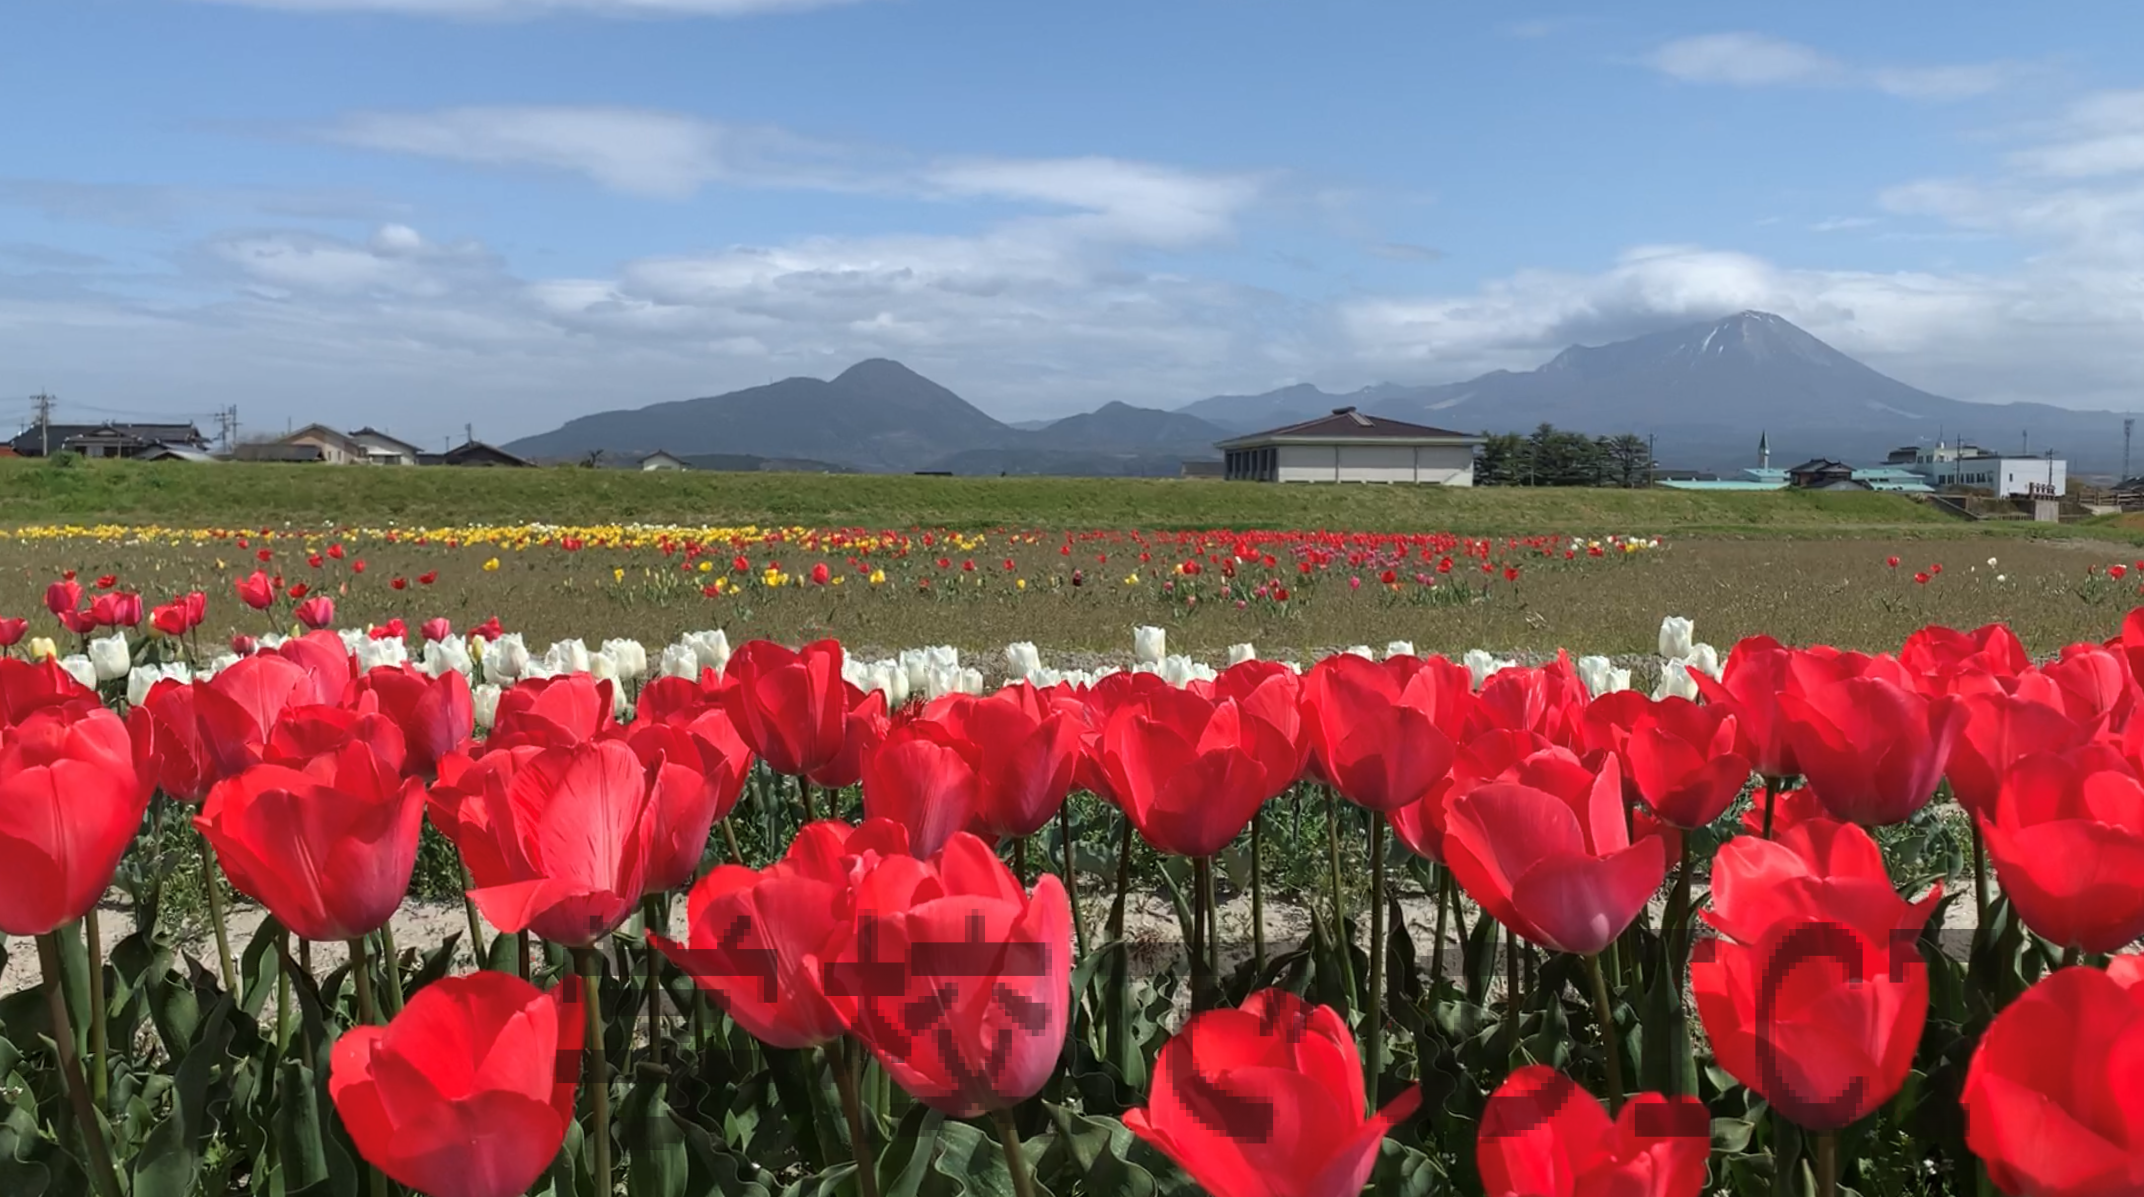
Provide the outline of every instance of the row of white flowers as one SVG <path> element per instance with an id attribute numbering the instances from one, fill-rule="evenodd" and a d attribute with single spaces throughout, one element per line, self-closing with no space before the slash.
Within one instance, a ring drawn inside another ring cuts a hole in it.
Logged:
<path id="1" fill-rule="evenodd" d="M 627 718 L 640 685 L 653 677 L 699 678 L 706 670 L 724 671 L 732 654 L 727 635 L 720 629 L 688 633 L 653 654 L 637 640 L 612 638 L 591 649 L 580 638 L 558 641 L 536 655 L 520 633 L 507 633 L 488 643 L 455 635 L 424 641 L 414 658 L 403 638 L 374 638 L 365 630 L 338 632 L 360 669 L 411 666 L 434 678 L 452 670 L 470 681 L 479 726 L 489 728 L 502 689 L 521 681 L 577 674 L 613 681 L 617 716 Z M 884 692 L 890 707 L 955 693 L 982 694 L 987 686 L 983 670 L 963 663 L 956 647 L 942 645 L 901 651 L 896 657 L 873 660 L 845 658 L 843 676 L 860 690 Z M 89 687 L 125 677 L 128 702 L 137 704 L 158 681 L 208 679 L 240 659 L 226 652 L 193 669 L 182 663 L 134 665 L 123 634 L 89 640 L 85 653 L 58 657 L 58 665 Z M 1672 615 L 1664 620 L 1659 633 L 1660 683 L 1653 695 L 1697 698 L 1696 673 L 1719 677 L 1725 660 L 1711 645 L 1694 641 L 1692 621 Z M 1217 676 L 1216 668 L 1185 655 L 1168 653 L 1165 629 L 1144 625 L 1133 630 L 1133 672 L 1154 673 L 1177 687 Z M 1005 648 L 1002 684 L 1089 685 L 1119 669 L 1050 668 L 1033 642 L 1016 642 Z M 1574 664 L 1582 682 L 1593 696 L 1632 688 L 1632 671 L 1603 656 L 1581 656 Z M 1476 648 L 1461 657 L 1476 687 L 1515 662 Z M 1380 653 L 1363 644 L 1340 651 L 1372 659 L 1416 655 L 1413 643 L 1393 640 Z M 1227 650 L 1226 666 L 1257 658 L 1256 646 L 1245 642 Z M 283 642 L 280 636 L 264 636 L 259 643 L 270 649 Z M 1304 666 L 1287 659 L 1284 665 L 1299 672 Z"/>

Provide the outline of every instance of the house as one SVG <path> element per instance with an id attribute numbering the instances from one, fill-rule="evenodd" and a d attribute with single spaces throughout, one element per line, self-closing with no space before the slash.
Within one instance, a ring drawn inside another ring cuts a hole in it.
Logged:
<path id="1" fill-rule="evenodd" d="M 507 467 L 531 467 L 533 463 L 487 444 L 470 440 L 438 456 L 438 464 L 450 466 Z"/>
<path id="2" fill-rule="evenodd" d="M 2051 456 L 2003 456 L 1961 441 L 1946 445 L 1939 441 L 1933 448 L 1917 449 L 1915 459 L 1907 468 L 1925 480 L 1932 488 L 1982 491 L 1998 497 L 2056 498 L 2067 492 L 2067 461 Z"/>
<path id="3" fill-rule="evenodd" d="M 364 448 L 366 460 L 372 464 L 412 466 L 419 464 L 420 450 L 417 446 L 367 426 L 349 433 L 349 438 Z"/>
<path id="4" fill-rule="evenodd" d="M 94 457 L 134 457 L 153 444 L 165 444 L 206 450 L 210 443 L 193 423 L 176 424 L 115 423 L 108 421 L 100 424 L 32 424 L 7 444 L 16 454 L 25 457 L 42 457 L 48 452 L 71 451 Z"/>
<path id="5" fill-rule="evenodd" d="M 1474 450 L 1484 440 L 1479 436 L 1367 415 L 1350 406 L 1335 409 L 1326 417 L 1216 443 L 1224 454 L 1224 476 L 1231 480 L 1278 482 L 1377 482 L 1472 486 Z"/>
<path id="6" fill-rule="evenodd" d="M 204 450 L 182 445 L 177 446 L 158 443 L 148 447 L 136 455 L 135 461 L 181 461 L 197 463 L 211 463 L 216 460 L 213 455 Z"/>
<path id="7" fill-rule="evenodd" d="M 687 462 L 665 451 L 658 451 L 640 459 L 638 468 L 643 471 L 672 470 L 686 470 L 691 468 Z"/>
<path id="8" fill-rule="evenodd" d="M 316 422 L 283 437 L 277 443 L 294 446 L 312 445 L 319 449 L 319 460 L 328 464 L 365 464 L 368 460 L 368 447 L 350 435 Z"/>
<path id="9" fill-rule="evenodd" d="M 320 444 L 310 442 L 293 444 L 275 440 L 243 443 L 235 448 L 231 456 L 234 461 L 254 463 L 320 463 L 326 459 Z"/>
<path id="10" fill-rule="evenodd" d="M 1797 489 L 1836 490 L 1852 490 L 1867 489 L 1864 485 L 1855 481 L 1853 467 L 1830 459 L 1817 458 L 1789 468 L 1786 472 L 1790 485 Z"/>
<path id="11" fill-rule="evenodd" d="M 2144 477 L 2132 477 L 2117 484 L 2111 491 L 2112 500 L 2119 511 L 2125 513 L 2144 511 Z"/>
<path id="12" fill-rule="evenodd" d="M 1194 459 L 1182 461 L 1180 465 L 1180 476 L 1184 478 L 1224 478 L 1225 463 L 1224 459 Z"/>
<path id="13" fill-rule="evenodd" d="M 1912 470 L 1892 465 L 1855 469 L 1852 474 L 1853 480 L 1864 484 L 1873 490 L 1892 493 L 1931 494 L 1935 491 L 1922 476 Z"/>

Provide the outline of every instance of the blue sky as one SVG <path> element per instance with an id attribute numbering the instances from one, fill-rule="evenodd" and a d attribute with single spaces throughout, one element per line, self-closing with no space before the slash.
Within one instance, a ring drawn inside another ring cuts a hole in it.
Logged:
<path id="1" fill-rule="evenodd" d="M 1260 0 L 847 0 L 80 0 L 11 7 L 0 25 L 0 420 L 49 388 L 65 417 L 206 412 L 234 402 L 246 427 L 374 423 L 431 444 L 469 424 L 500 441 L 593 409 L 677 399 L 891 355 L 1009 420 L 1068 413 L 1111 399 L 1159 406 L 1307 380 L 1337 391 L 1376 381 L 1437 382 L 1537 364 L 1560 349 L 1757 307 L 1777 312 L 1904 381 L 1959 398 L 2127 408 L 2144 383 L 2144 9 L 2116 0 L 2060 6 L 1812 3 L 1768 10 L 1665 3 L 1551 7 Z"/>

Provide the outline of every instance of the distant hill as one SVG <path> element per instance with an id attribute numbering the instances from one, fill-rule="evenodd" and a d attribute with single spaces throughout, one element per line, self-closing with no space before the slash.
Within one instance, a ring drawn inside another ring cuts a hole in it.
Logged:
<path id="1" fill-rule="evenodd" d="M 2081 472 L 2118 470 L 2122 415 L 2031 404 L 1974 404 L 1937 396 L 1876 372 L 1777 315 L 1749 310 L 1721 320 L 1684 326 L 1601 346 L 1572 346 L 1531 372 L 1496 371 L 1461 383 L 1415 387 L 1384 384 L 1339 397 L 1300 384 L 1261 395 L 1209 398 L 1177 410 L 1220 424 L 1247 429 L 1279 426 L 1325 413 L 1341 399 L 1374 414 L 1474 431 L 1526 431 L 1543 422 L 1598 435 L 1631 432 L 1657 438 L 1657 458 L 1665 466 L 1722 469 L 1754 465 L 1759 433 L 1768 435 L 1775 467 L 1822 455 L 1857 463 L 1880 459 L 1892 447 L 1964 438 L 1993 450 L 2015 453 L 2025 432 L 2035 453 L 2051 446 Z"/>
<path id="2" fill-rule="evenodd" d="M 951 391 L 891 360 L 871 359 L 828 381 L 800 377 L 717 396 L 597 413 L 570 421 L 556 430 L 512 442 L 509 451 L 538 460 L 579 461 L 596 450 L 630 462 L 659 448 L 705 468 L 794 469 L 844 468 L 888 472 L 943 470 L 971 474 L 1044 473 L 1121 476 L 1175 474 L 1184 456 L 1207 456 L 1228 431 L 1186 414 L 1114 404 L 1027 430 L 1000 423 Z"/>
<path id="3" fill-rule="evenodd" d="M 921 468 L 953 451 L 1006 446 L 1022 436 L 946 389 L 892 360 L 875 359 L 857 364 L 830 381 L 799 377 L 721 395 L 599 413 L 574 419 L 554 431 L 512 442 L 508 451 L 534 457 L 578 457 L 596 449 L 641 455 L 661 448 L 683 458 L 718 452 L 833 461 L 869 470 L 905 471 Z"/>

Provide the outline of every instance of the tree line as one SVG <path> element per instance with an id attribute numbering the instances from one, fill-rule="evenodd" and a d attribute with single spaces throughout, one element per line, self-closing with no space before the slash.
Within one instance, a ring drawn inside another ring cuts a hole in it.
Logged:
<path id="1" fill-rule="evenodd" d="M 1475 485 L 1639 488 L 1650 485 L 1653 463 L 1648 440 L 1633 433 L 1596 437 L 1542 423 L 1531 433 L 1489 433 L 1475 452 Z"/>

